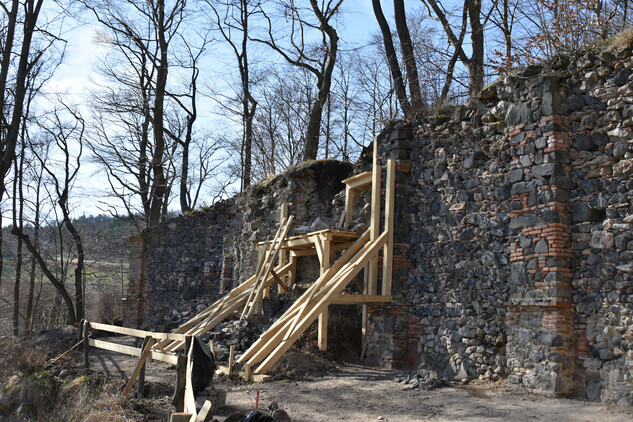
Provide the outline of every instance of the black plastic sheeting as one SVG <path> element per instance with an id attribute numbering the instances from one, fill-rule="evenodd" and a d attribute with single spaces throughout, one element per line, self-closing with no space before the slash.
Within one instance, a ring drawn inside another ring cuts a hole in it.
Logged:
<path id="1" fill-rule="evenodd" d="M 198 338 L 194 336 L 192 358 L 193 365 L 192 372 L 192 385 L 194 392 L 194 394 L 205 389 L 212 380 L 216 366 L 215 360 L 208 346 Z"/>
<path id="2" fill-rule="evenodd" d="M 265 415 L 257 411 L 251 411 L 246 417 L 243 421 L 244 422 L 273 422 L 273 418 L 271 416 Z"/>

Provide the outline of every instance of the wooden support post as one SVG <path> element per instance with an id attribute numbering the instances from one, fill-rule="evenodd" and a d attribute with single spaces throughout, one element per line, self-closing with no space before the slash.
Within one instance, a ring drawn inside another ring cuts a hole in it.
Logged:
<path id="1" fill-rule="evenodd" d="M 364 348 L 366 341 L 367 343 L 367 319 L 368 321 L 367 314 L 367 305 L 363 305 L 363 314 L 362 318 L 361 327 L 360 343 Z M 362 350 L 361 352 L 361 356 L 363 354 Z"/>
<path id="2" fill-rule="evenodd" d="M 230 345 L 230 351 L 229 356 L 228 369 L 229 375 L 233 373 L 234 355 L 235 345 Z"/>
<path id="3" fill-rule="evenodd" d="M 374 138 L 373 164 L 372 175 L 371 202 L 370 231 L 370 241 L 373 241 L 377 239 L 380 233 L 380 217 L 381 195 L 381 168 L 378 164 L 378 157 L 377 159 L 378 149 L 377 145 L 378 143 L 377 138 Z M 373 295 L 377 293 L 378 258 L 377 252 L 369 261 L 368 265 L 369 269 L 368 280 L 368 290 L 367 294 Z"/>
<path id="4" fill-rule="evenodd" d="M 394 206 L 395 198 L 395 190 L 396 168 L 394 160 L 388 160 L 387 165 L 386 194 L 385 192 L 385 226 L 384 230 L 389 233 L 387 242 L 383 250 L 383 265 L 382 288 L 382 295 L 386 296 L 391 295 L 392 285 L 393 261 L 394 224 L 395 214 Z"/>
<path id="5" fill-rule="evenodd" d="M 79 327 L 78 334 L 78 343 L 82 341 L 83 337 L 83 326 L 85 322 L 85 319 L 82 319 L 79 323 L 78 329 Z"/>
<path id="6" fill-rule="evenodd" d="M 296 282 L 297 257 L 297 256 L 294 252 L 290 252 L 290 262 L 291 266 L 288 278 L 288 288 L 291 289 Z"/>
<path id="7" fill-rule="evenodd" d="M 245 364 L 244 367 L 245 380 L 248 382 L 251 382 L 252 380 L 252 366 L 248 364 Z"/>
<path id="8" fill-rule="evenodd" d="M 172 400 L 172 405 L 174 405 L 177 412 L 184 412 L 184 400 L 186 380 L 186 373 L 187 359 L 186 355 L 179 355 L 178 358 L 176 372 L 176 384 L 175 389 L 174 396 Z"/>
<path id="9" fill-rule="evenodd" d="M 215 349 L 214 341 L 212 340 L 211 340 L 209 342 L 209 348 L 212 355 L 215 361 L 216 358 Z"/>
<path id="10" fill-rule="evenodd" d="M 123 393 L 124 396 L 128 394 L 131 390 L 138 376 L 137 393 L 137 398 L 141 397 L 144 385 L 145 367 L 146 362 L 147 358 L 150 354 L 154 342 L 153 337 L 149 336 L 144 339 L 141 349 L 141 353 L 139 357 L 139 360 L 127 383 Z"/>
<path id="11" fill-rule="evenodd" d="M 140 369 L 138 373 L 137 388 L 136 398 L 139 399 L 141 398 L 144 390 L 145 372 L 147 359 L 147 356 L 153 344 L 153 339 L 150 337 L 146 337 L 144 340 L 141 348 L 143 351 L 139 359 Z"/>
<path id="12" fill-rule="evenodd" d="M 88 340 L 89 334 L 90 324 L 88 321 L 84 321 L 83 328 L 84 351 L 84 367 L 88 370 L 90 366 L 89 357 L 89 344 Z"/>
<path id="13" fill-rule="evenodd" d="M 321 351 L 326 351 L 327 349 L 328 322 L 328 307 L 326 306 L 324 311 L 319 314 L 318 331 L 318 346 Z"/>

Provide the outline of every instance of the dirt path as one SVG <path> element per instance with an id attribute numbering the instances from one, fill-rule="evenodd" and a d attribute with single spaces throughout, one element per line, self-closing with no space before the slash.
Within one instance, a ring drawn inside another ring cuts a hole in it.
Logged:
<path id="1" fill-rule="evenodd" d="M 245 414 L 255 409 L 256 394 L 260 391 L 259 409 L 263 411 L 271 401 L 277 401 L 281 408 L 285 409 L 294 421 L 318 422 L 323 421 L 492 421 L 587 421 L 616 422 L 633 420 L 633 408 L 584 402 L 576 399 L 555 399 L 534 395 L 506 382 L 490 383 L 475 383 L 431 390 L 402 390 L 402 385 L 392 381 L 396 377 L 406 375 L 400 372 L 355 365 L 340 365 L 337 370 L 322 376 L 299 380 L 274 381 L 260 384 L 241 384 L 234 381 L 218 381 L 214 386 L 228 390 L 227 405 L 216 417 L 220 422 L 237 409 Z M 173 409 L 169 404 L 175 380 L 175 367 L 153 360 L 146 368 L 146 386 L 155 394 L 148 394 L 157 407 L 162 407 L 162 412 L 151 411 L 150 420 L 161 420 Z M 112 378 L 121 377 L 123 382 L 136 366 L 137 358 L 100 350 L 92 350 L 91 355 L 92 369 Z M 113 340 L 122 343 L 120 339 Z"/>
<path id="2" fill-rule="evenodd" d="M 546 398 L 525 393 L 521 388 L 504 383 L 474 383 L 470 385 L 443 388 L 427 391 L 401 390 L 401 385 L 394 382 L 393 378 L 401 374 L 397 372 L 359 366 L 348 365 L 340 368 L 342 372 L 308 380 L 264 383 L 256 386 L 248 385 L 230 388 L 227 398 L 227 403 L 242 411 L 254 409 L 256 393 L 260 389 L 260 408 L 265 409 L 270 401 L 276 400 L 295 421 L 336 421 L 340 420 L 359 421 L 509 421 L 517 422 L 526 421 L 628 421 L 633 420 L 633 408 L 582 402 L 577 400 Z"/>

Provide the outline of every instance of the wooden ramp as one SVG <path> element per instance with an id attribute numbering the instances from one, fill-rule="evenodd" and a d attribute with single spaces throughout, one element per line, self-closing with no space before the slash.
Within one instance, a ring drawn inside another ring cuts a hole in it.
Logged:
<path id="1" fill-rule="evenodd" d="M 279 283 L 281 289 L 287 289 L 281 278 L 290 270 L 291 264 L 274 266 L 283 242 L 295 217 L 291 216 L 283 218 L 279 228 L 273 240 L 266 248 L 260 257 L 255 275 L 239 285 L 222 298 L 194 317 L 176 329 L 174 333 L 189 336 L 197 336 L 213 329 L 221 322 L 241 310 L 241 318 L 248 318 L 255 312 L 261 310 L 264 292 L 275 282 Z M 163 352 L 175 352 L 184 346 L 184 340 L 166 340 L 160 341 L 154 345 L 153 349 Z"/>

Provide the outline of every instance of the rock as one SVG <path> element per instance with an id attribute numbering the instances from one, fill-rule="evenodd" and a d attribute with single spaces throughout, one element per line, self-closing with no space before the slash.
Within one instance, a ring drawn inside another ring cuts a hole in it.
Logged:
<path id="1" fill-rule="evenodd" d="M 273 412 L 272 413 L 271 415 L 274 421 L 285 422 L 291 422 L 291 419 L 287 412 L 283 409 L 278 409 Z"/>
<path id="2" fill-rule="evenodd" d="M 613 150 L 613 156 L 617 158 L 619 158 L 623 157 L 626 152 L 628 151 L 629 147 L 629 143 L 626 141 L 618 141 L 614 143 Z"/>
<path id="3" fill-rule="evenodd" d="M 508 111 L 505 118 L 505 122 L 508 127 L 514 127 L 520 124 L 527 122 L 530 116 L 530 113 L 527 104 L 522 103 L 520 104 L 511 104 L 508 109 Z"/>
<path id="4" fill-rule="evenodd" d="M 580 134 L 574 139 L 573 144 L 574 148 L 579 151 L 592 151 L 596 149 L 596 146 L 591 136 L 587 134 Z"/>
<path id="5" fill-rule="evenodd" d="M 334 219 L 327 217 L 323 216 L 319 216 L 311 223 L 310 227 L 310 231 L 316 231 L 325 230 L 334 227 L 336 223 L 335 223 Z"/>
<path id="6" fill-rule="evenodd" d="M 628 83 L 628 79 L 631 74 L 631 70 L 627 69 L 621 69 L 615 76 L 613 80 L 613 81 L 616 85 L 620 86 L 624 85 Z"/>
<path id="7" fill-rule="evenodd" d="M 593 233 L 591 239 L 591 247 L 598 249 L 609 249 L 613 248 L 614 244 L 614 235 L 611 233 L 604 230 L 600 230 Z"/>
<path id="8" fill-rule="evenodd" d="M 627 160 L 623 160 L 617 163 L 613 166 L 613 176 L 620 176 L 618 175 L 633 173 L 633 159 L 629 159 Z"/>

